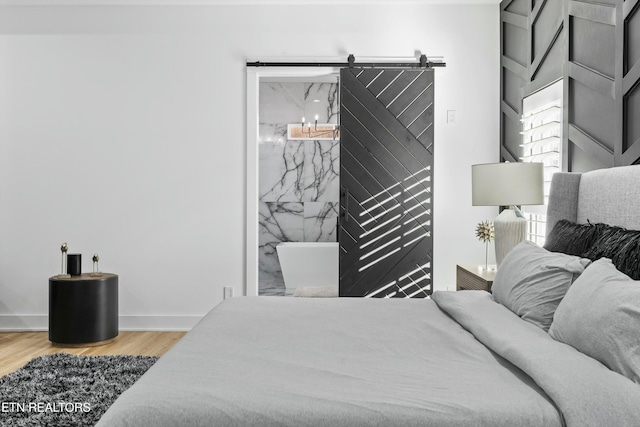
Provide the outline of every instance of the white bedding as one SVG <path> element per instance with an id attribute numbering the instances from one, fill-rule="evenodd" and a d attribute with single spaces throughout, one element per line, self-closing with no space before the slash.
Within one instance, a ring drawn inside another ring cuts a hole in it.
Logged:
<path id="1" fill-rule="evenodd" d="M 335 426 L 561 426 L 562 417 L 551 400 L 526 374 L 484 346 L 429 299 L 396 299 L 244 297 L 226 300 L 214 309 L 131 388 L 122 395 L 100 420 L 99 426 Z"/>

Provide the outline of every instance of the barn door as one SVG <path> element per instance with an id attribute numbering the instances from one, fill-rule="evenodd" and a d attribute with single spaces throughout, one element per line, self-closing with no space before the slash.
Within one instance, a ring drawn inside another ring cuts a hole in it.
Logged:
<path id="1" fill-rule="evenodd" d="M 432 69 L 414 69 L 346 68 L 341 70 L 340 143 L 341 147 L 339 244 L 340 248 L 339 296 L 391 297 L 424 297 L 432 293 L 432 226 L 434 74 Z"/>

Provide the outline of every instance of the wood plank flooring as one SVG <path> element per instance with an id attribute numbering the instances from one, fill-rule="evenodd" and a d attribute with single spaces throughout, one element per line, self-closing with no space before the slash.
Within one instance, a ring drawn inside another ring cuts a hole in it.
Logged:
<path id="1" fill-rule="evenodd" d="M 102 346 L 70 347 L 54 346 L 48 339 L 48 332 L 6 332 L 0 333 L 0 377 L 17 370 L 33 358 L 42 355 L 63 352 L 84 355 L 138 355 L 161 356 L 183 337 L 186 332 L 146 332 L 122 332 L 111 342 Z"/>

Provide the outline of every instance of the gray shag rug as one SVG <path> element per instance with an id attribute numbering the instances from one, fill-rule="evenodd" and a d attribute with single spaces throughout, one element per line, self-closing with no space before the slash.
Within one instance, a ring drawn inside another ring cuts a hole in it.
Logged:
<path id="1" fill-rule="evenodd" d="M 158 357 L 144 356 L 81 356 L 61 353 L 36 357 L 19 370 L 0 378 L 0 426 L 94 426 L 117 397 L 132 385 L 157 361 Z"/>

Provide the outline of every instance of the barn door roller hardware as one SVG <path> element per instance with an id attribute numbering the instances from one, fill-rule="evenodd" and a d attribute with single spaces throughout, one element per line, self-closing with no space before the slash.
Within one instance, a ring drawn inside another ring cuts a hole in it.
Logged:
<path id="1" fill-rule="evenodd" d="M 446 64 L 441 57 L 429 59 L 424 53 L 414 62 L 395 62 L 391 61 L 387 62 L 356 62 L 354 54 L 349 54 L 346 62 L 264 62 L 258 61 L 245 63 L 250 67 L 337 67 L 342 68 L 346 67 L 353 68 L 423 68 L 446 67 Z"/>

